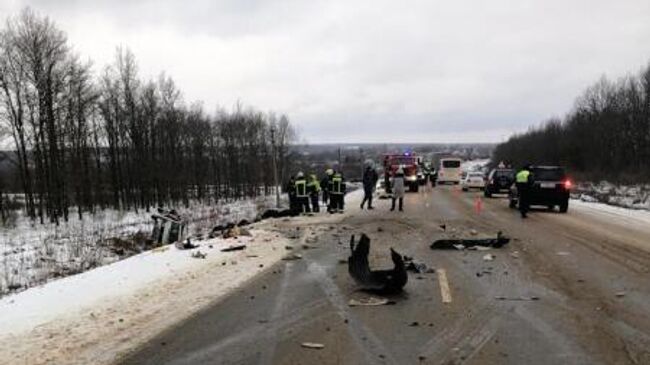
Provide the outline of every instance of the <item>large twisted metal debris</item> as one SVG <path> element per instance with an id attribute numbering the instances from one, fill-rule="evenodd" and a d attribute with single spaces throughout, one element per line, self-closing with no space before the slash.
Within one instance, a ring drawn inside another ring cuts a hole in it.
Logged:
<path id="1" fill-rule="evenodd" d="M 370 248 L 370 238 L 363 233 L 358 243 L 355 247 L 355 236 L 352 234 L 350 242 L 351 255 L 348 259 L 348 268 L 350 276 L 354 279 L 356 283 L 364 289 L 371 290 L 383 293 L 395 293 L 400 292 L 407 282 L 408 277 L 403 259 L 401 255 L 391 248 L 391 257 L 395 268 L 388 270 L 371 270 L 369 266 L 368 256 Z"/>
<path id="2" fill-rule="evenodd" d="M 485 238 L 463 239 L 445 239 L 437 240 L 430 245 L 431 249 L 459 249 L 457 250 L 469 249 L 477 247 L 486 247 L 499 248 L 508 243 L 509 243 L 510 239 L 506 237 L 499 231 L 495 238 Z"/>

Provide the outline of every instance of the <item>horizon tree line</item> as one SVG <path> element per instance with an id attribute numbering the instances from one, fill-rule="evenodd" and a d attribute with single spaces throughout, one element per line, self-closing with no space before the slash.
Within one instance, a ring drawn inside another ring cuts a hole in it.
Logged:
<path id="1" fill-rule="evenodd" d="M 605 76 L 588 88 L 576 99 L 573 109 L 563 118 L 552 118 L 525 132 L 513 135 L 505 142 L 496 146 L 493 156 L 493 162 L 510 161 L 516 169 L 527 163 L 565 166 L 575 175 L 584 179 L 599 180 L 606 179 L 621 183 L 649 182 L 650 178 L 650 99 L 650 64 L 635 75 L 629 75 L 610 82 Z"/>
<path id="2" fill-rule="evenodd" d="M 91 61 L 84 62 L 73 52 L 66 36 L 51 19 L 26 8 L 19 15 L 8 18 L 0 33 L 0 124 L 13 141 L 16 184 L 24 195 L 24 209 L 28 216 L 41 222 L 68 220 L 73 207 L 80 220 L 83 213 L 106 208 L 144 210 L 159 206 L 189 205 L 190 201 L 210 203 L 220 200 L 253 197 L 274 192 L 288 169 L 289 146 L 297 137 L 287 116 L 263 112 L 237 103 L 232 110 L 219 109 L 210 116 L 199 101 L 187 105 L 172 78 L 163 73 L 155 80 L 144 80 L 139 75 L 135 57 L 128 49 L 118 48 L 113 62 L 95 76 Z"/>

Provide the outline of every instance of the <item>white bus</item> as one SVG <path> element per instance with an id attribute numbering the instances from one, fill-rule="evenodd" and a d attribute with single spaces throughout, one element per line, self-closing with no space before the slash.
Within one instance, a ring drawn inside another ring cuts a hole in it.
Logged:
<path id="1" fill-rule="evenodd" d="M 437 179 L 438 183 L 448 183 L 459 184 L 461 180 L 461 166 L 462 160 L 459 158 L 449 157 L 441 158 L 440 161 Z"/>

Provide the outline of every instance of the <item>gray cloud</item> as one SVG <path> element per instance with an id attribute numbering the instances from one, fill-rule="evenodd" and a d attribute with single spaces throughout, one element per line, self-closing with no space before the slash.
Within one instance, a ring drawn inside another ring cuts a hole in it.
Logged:
<path id="1" fill-rule="evenodd" d="M 496 141 L 543 119 L 563 114 L 571 108 L 574 98 L 604 73 L 614 78 L 637 70 L 650 60 L 650 2 L 643 0 L 619 2 L 600 0 L 426 1 L 397 2 L 385 0 L 363 1 L 292 0 L 282 1 L 240 0 L 218 1 L 136 1 L 26 0 L 0 5 L 1 14 L 16 12 L 25 4 L 52 16 L 70 37 L 78 52 L 95 60 L 98 68 L 112 59 L 115 46 L 122 44 L 134 50 L 144 76 L 152 77 L 163 70 L 172 75 L 184 91 L 186 100 L 202 99 L 206 105 L 232 106 L 238 99 L 258 107 L 287 113 L 309 142 L 357 141 L 394 142 Z"/>

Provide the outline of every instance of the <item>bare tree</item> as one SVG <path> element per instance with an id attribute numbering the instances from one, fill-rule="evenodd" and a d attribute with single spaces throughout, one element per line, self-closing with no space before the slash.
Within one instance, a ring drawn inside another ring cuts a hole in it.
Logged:
<path id="1" fill-rule="evenodd" d="M 10 132 L 16 147 L 18 174 L 22 191 L 26 197 L 26 210 L 29 217 L 56 222 L 68 219 L 70 208 L 74 206 L 80 220 L 84 213 L 111 206 L 117 209 L 149 210 L 152 206 L 186 204 L 193 200 L 209 203 L 224 199 L 237 199 L 277 191 L 288 164 L 289 146 L 295 139 L 295 133 L 287 117 L 264 113 L 239 103 L 230 111 L 220 110 L 213 116 L 206 114 L 201 103 L 185 104 L 180 91 L 171 77 L 161 73 L 157 80 L 143 81 L 139 76 L 135 56 L 127 49 L 118 47 L 114 62 L 103 70 L 98 78 L 94 75 L 91 62 L 81 62 L 79 56 L 71 53 L 67 38 L 50 19 L 26 9 L 17 16 L 10 19 L 0 33 L 0 121 Z"/>

